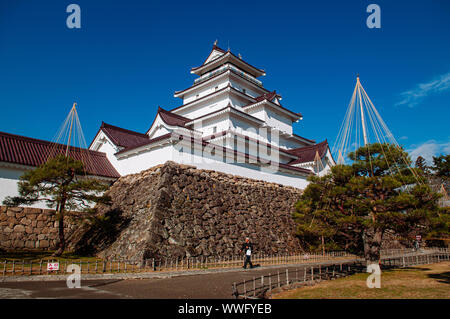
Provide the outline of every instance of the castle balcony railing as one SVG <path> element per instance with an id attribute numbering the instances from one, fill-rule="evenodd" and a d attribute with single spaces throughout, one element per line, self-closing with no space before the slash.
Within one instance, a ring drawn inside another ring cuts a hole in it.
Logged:
<path id="1" fill-rule="evenodd" d="M 210 72 L 194 80 L 194 85 L 198 84 L 207 80 L 217 75 L 225 72 L 229 70 L 238 75 L 255 84 L 261 87 L 263 87 L 263 86 L 262 82 L 242 71 L 235 67 L 231 65 L 225 65 L 218 69 Z"/>

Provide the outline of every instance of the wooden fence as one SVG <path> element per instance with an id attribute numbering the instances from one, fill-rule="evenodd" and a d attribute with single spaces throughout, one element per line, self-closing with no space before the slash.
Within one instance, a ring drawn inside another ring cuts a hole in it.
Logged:
<path id="1" fill-rule="evenodd" d="M 135 261 L 120 259 L 107 260 L 99 259 L 82 259 L 74 260 L 62 259 L 40 260 L 24 260 L 10 259 L 0 262 L 0 270 L 3 276 L 17 276 L 40 275 L 66 274 L 67 265 L 74 264 L 79 266 L 82 274 L 123 273 L 131 273 L 171 271 L 186 271 L 207 270 L 242 267 L 243 263 L 243 255 L 235 255 L 222 257 L 218 256 L 206 257 L 164 258 L 160 259 L 154 258 L 145 260 L 139 263 Z M 324 254 L 308 253 L 298 254 L 256 254 L 252 256 L 252 263 L 261 266 L 292 265 L 308 264 L 322 262 L 327 262 L 339 264 L 339 261 L 358 258 L 352 254 L 342 251 L 337 252 L 327 252 Z M 382 252 L 382 258 L 401 256 L 417 253 L 409 249 L 407 250 L 391 250 Z M 59 263 L 59 269 L 51 271 L 47 269 L 47 263 Z M 439 250 L 448 252 L 448 249 L 437 248 L 433 248 L 433 252 Z"/>
<path id="2" fill-rule="evenodd" d="M 3 276 L 16 275 L 14 276 L 65 274 L 68 265 L 75 264 L 79 266 L 82 274 L 121 273 L 153 272 L 168 271 L 188 271 L 205 270 L 242 267 L 243 261 L 243 255 L 196 257 L 172 258 L 157 258 L 147 259 L 142 262 L 133 261 L 122 259 L 105 260 L 101 259 L 80 259 L 76 260 L 60 259 L 32 260 L 24 260 L 11 259 L 0 262 L 0 270 Z M 308 253 L 300 254 L 256 254 L 252 256 L 252 263 L 257 264 L 261 266 L 295 264 L 319 262 L 323 261 L 347 259 L 355 256 L 343 251 L 329 252 L 323 254 Z M 47 263 L 58 263 L 60 269 L 51 271 L 47 270 Z"/>

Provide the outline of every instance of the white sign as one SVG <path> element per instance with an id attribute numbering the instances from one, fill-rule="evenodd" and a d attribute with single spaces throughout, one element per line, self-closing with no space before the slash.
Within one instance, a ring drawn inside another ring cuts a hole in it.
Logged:
<path id="1" fill-rule="evenodd" d="M 54 271 L 59 270 L 59 263 L 47 263 L 47 270 L 50 271 Z"/>
<path id="2" fill-rule="evenodd" d="M 251 255 L 251 251 L 249 248 L 246 252 L 246 255 L 249 256 Z"/>

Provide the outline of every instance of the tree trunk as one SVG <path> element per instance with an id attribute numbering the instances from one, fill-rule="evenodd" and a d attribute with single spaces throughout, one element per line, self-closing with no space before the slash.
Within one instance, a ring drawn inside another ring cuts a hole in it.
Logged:
<path id="1" fill-rule="evenodd" d="M 372 264 L 377 264 L 380 262 L 381 254 L 381 248 L 383 233 L 382 229 L 376 228 L 370 228 L 363 231 L 364 255 L 367 265 Z"/>
<path id="2" fill-rule="evenodd" d="M 60 205 L 59 206 L 58 219 L 59 241 L 57 247 L 58 247 L 53 256 L 57 257 L 61 256 L 65 249 L 66 243 L 65 244 L 64 225 L 64 210 L 66 198 L 63 198 Z"/>

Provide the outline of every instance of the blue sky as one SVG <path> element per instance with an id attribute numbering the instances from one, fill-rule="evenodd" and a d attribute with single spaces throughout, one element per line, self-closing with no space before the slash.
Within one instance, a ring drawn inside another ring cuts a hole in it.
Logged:
<path id="1" fill-rule="evenodd" d="M 170 1 L 97 1 L 73 0 L 37 1 L 1 0 L 0 5 L 0 131 L 51 140 L 74 102 L 78 102 L 78 110 L 88 145 L 102 121 L 145 133 L 152 122 L 158 106 L 169 109 L 180 105 L 181 101 L 172 94 L 191 85 L 195 77 L 189 73 L 190 68 L 201 64 L 210 51 L 214 40 L 218 39 L 220 46 L 241 54 L 246 61 L 267 71 L 267 75 L 261 79 L 267 89 L 279 91 L 283 98 L 283 105 L 304 115 L 304 120 L 294 126 L 297 134 L 320 141 L 326 138 L 333 144 L 342 121 L 354 87 L 356 74 L 360 74 L 362 84 L 399 142 L 415 156 L 421 154 L 428 158 L 433 154 L 450 152 L 449 116 L 450 112 L 450 1 L 367 1 L 357 0 L 335 1 Z M 81 6 L 81 29 L 67 29 L 66 24 L 66 8 L 71 2 Z M 373 2 L 381 7 L 381 29 L 369 29 L 366 25 L 366 7 Z"/>

